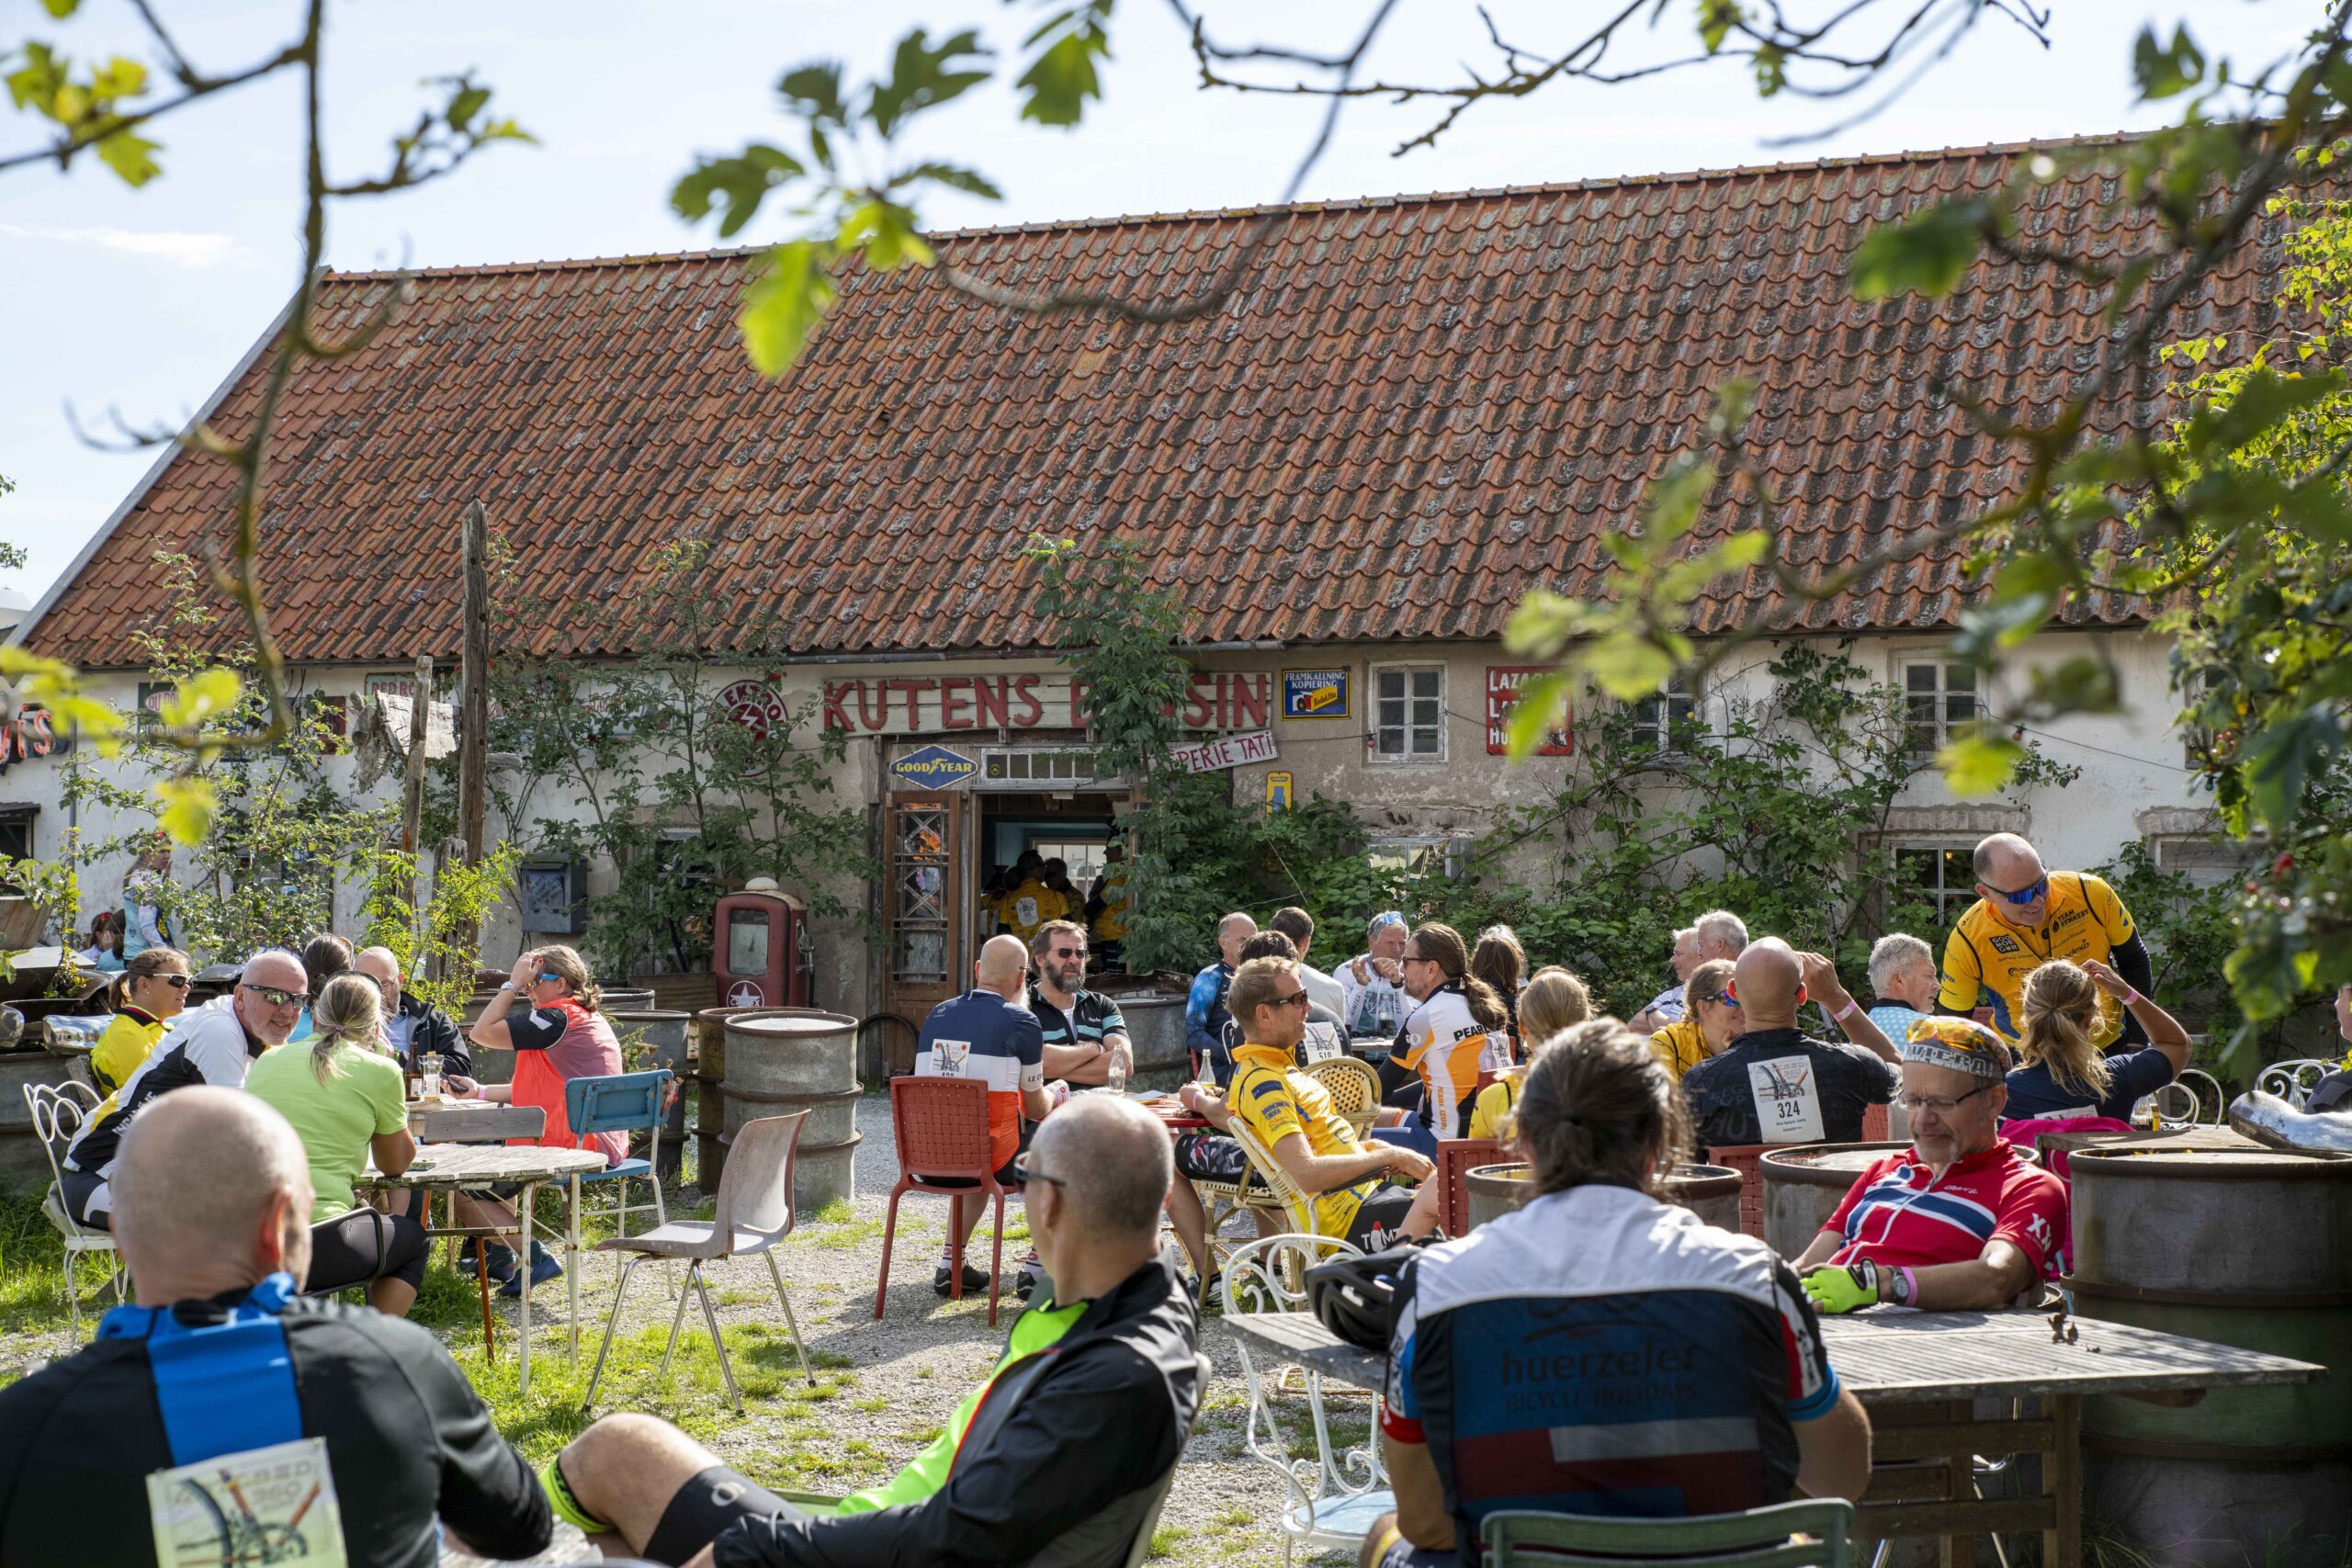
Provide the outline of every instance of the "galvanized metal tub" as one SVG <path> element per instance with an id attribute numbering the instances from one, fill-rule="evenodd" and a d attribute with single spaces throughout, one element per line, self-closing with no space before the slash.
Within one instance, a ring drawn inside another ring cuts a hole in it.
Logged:
<path id="1" fill-rule="evenodd" d="M 2272 1568 L 2340 1562 L 2352 1538 L 2352 1163 L 2270 1151 L 2182 1151 L 2111 1148 L 2072 1154 L 2075 1273 L 2067 1281 L 2077 1314 L 2326 1364 L 2331 1375 L 2317 1384 L 2214 1390 L 2194 1405 L 2174 1409 L 2112 1395 L 2086 1398 L 2082 1422 L 2087 1507 L 2123 1532 L 2131 1548 L 2166 1568 L 2218 1568 L 2250 1561 Z"/>
<path id="2" fill-rule="evenodd" d="M 737 1014 L 723 1021 L 723 1078 L 716 1089 L 721 1099 L 722 1146 L 749 1121 L 808 1110 L 796 1156 L 793 1196 L 797 1210 L 813 1211 L 837 1199 L 854 1199 L 854 1157 L 861 1135 L 854 1125 L 854 1105 L 860 1090 L 856 1071 L 857 1021 L 842 1015 L 806 1009 L 774 1009 Z M 715 1183 L 707 1176 L 701 1179 L 707 1189 Z"/>
<path id="3" fill-rule="evenodd" d="M 1127 1025 L 1135 1054 L 1135 1068 L 1138 1077 L 1157 1072 L 1182 1071 L 1189 1066 L 1189 1055 L 1184 1038 L 1184 996 L 1158 990 L 1114 997 Z"/>
<path id="4" fill-rule="evenodd" d="M 715 1192 L 723 1171 L 726 1154 L 723 1094 L 719 1090 L 725 1076 L 725 1022 L 729 1018 L 772 1010 L 764 1008 L 713 1007 L 695 1011 L 691 1027 L 696 1069 L 695 1083 L 696 1110 L 694 1130 L 697 1151 L 695 1184 L 706 1192 Z"/>
<path id="5" fill-rule="evenodd" d="M 681 1091 L 663 1123 L 658 1175 L 674 1181 L 682 1168 L 685 1133 L 685 1097 L 684 1092 L 692 1015 L 682 1011 L 657 1010 L 636 1011 L 606 1011 L 607 1019 L 623 1046 L 624 1061 L 630 1071 L 652 1065 L 668 1069 L 678 1078 Z M 651 1054 L 650 1064 L 631 1060 L 633 1044 Z"/>
<path id="6" fill-rule="evenodd" d="M 1720 1166 L 1679 1164 L 1665 1180 L 1663 1196 L 1669 1201 L 1691 1210 L 1705 1223 L 1736 1232 L 1738 1228 L 1738 1201 L 1741 1183 L 1739 1173 Z M 1468 1173 L 1465 1181 L 1472 1228 L 1523 1206 L 1532 1196 L 1529 1167 L 1523 1162 L 1476 1167 Z"/>
<path id="7" fill-rule="evenodd" d="M 655 994 L 650 988 L 626 987 L 605 987 L 599 989 L 599 1010 L 609 1016 L 618 1011 L 650 1010 L 656 1007 Z"/>

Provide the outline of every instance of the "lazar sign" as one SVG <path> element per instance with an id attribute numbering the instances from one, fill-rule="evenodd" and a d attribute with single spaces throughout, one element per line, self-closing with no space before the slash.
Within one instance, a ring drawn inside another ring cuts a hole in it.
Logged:
<path id="1" fill-rule="evenodd" d="M 824 682 L 821 725 L 856 734 L 902 735 L 994 729 L 1085 728 L 1085 685 L 1065 673 L 857 678 Z M 1194 672 L 1189 696 L 1179 716 L 1186 728 L 1213 731 L 1267 728 L 1272 680 L 1267 672 Z"/>

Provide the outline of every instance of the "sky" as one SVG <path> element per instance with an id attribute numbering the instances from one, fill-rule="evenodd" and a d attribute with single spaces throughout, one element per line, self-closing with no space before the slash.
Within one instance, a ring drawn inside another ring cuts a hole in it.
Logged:
<path id="1" fill-rule="evenodd" d="M 379 165 L 389 137 L 432 98 L 421 83 L 471 68 L 539 144 L 499 147 L 442 183 L 331 210 L 332 267 L 425 266 L 692 250 L 716 243 L 670 212 L 667 192 L 695 156 L 789 137 L 772 94 L 785 71 L 815 59 L 842 59 L 854 76 L 878 70 L 906 28 L 976 27 L 1000 48 L 1017 45 L 1038 0 L 473 0 L 330 1 L 325 107 L 333 178 L 356 178 Z M 164 176 L 132 191 L 93 161 L 0 173 L 0 471 L 18 487 L 0 500 L 0 536 L 30 555 L 0 586 L 37 598 L 141 479 L 153 455 L 94 449 L 67 415 L 101 431 L 111 411 L 138 428 L 177 425 L 208 398 L 290 296 L 300 254 L 300 101 L 292 76 L 200 104 L 156 128 Z M 1524 98 L 1483 103 L 1433 148 L 1392 155 L 1433 116 L 1428 106 L 1354 101 L 1302 193 L 1308 199 L 1532 184 L 2107 132 L 2163 123 L 2176 106 L 2135 106 L 2129 77 L 2131 45 L 2142 24 L 2187 22 L 2205 49 L 2250 66 L 2286 53 L 2319 14 L 2312 0 L 2052 0 L 2046 47 L 1996 14 L 1892 106 L 1857 127 L 1835 129 L 1843 109 L 1784 97 L 1762 103 L 1736 63 L 1614 86 L 1567 81 Z M 1278 198 L 1314 132 L 1321 100 L 1203 92 L 1185 36 L 1166 0 L 1126 0 L 1118 16 L 1105 98 L 1076 133 L 1018 124 L 1009 89 L 984 87 L 929 117 L 906 151 L 978 166 L 1005 192 L 1001 203 L 958 196 L 925 206 L 931 228 L 1244 206 Z M 297 0 L 159 0 L 181 46 L 202 69 L 223 71 L 266 55 L 298 33 Z M 1468 0 L 1399 0 L 1370 72 L 1385 79 L 1450 74 L 1447 62 L 1487 64 L 1484 26 Z M 1327 48 L 1360 28 L 1372 0 L 1194 0 L 1213 28 L 1236 39 Z M 124 0 L 85 0 L 82 16 L 62 25 L 19 3 L 2 39 L 40 38 L 78 55 L 148 52 Z M 1490 6 L 1505 37 L 1530 47 L 1565 43 L 1601 8 L 1547 0 L 1502 0 Z M 1688 47 L 1696 0 L 1665 0 L 1650 51 Z M 36 144 L 34 121 L 0 115 L 0 152 Z M 733 243 L 780 237 L 785 220 L 769 214 Z"/>

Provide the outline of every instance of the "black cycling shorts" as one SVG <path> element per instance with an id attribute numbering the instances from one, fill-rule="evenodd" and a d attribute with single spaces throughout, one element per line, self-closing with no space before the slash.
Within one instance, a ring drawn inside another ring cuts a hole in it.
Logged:
<path id="1" fill-rule="evenodd" d="M 718 1465 L 702 1471 L 675 1493 L 644 1547 L 644 1556 L 653 1562 L 674 1565 L 685 1563 L 741 1518 L 806 1517 L 804 1512 L 776 1495 L 751 1482 L 729 1466 Z"/>
<path id="2" fill-rule="evenodd" d="M 1238 1142 L 1230 1136 L 1207 1131 L 1193 1131 L 1182 1134 L 1172 1145 L 1176 1170 L 1183 1179 L 1238 1183 L 1248 1168 L 1247 1157 Z"/>
<path id="3" fill-rule="evenodd" d="M 75 1223 L 90 1229 L 109 1230 L 112 1201 L 109 1182 L 100 1175 L 62 1168 L 59 1176 L 60 1197 L 63 1207 Z"/>
<path id="4" fill-rule="evenodd" d="M 403 1214 L 386 1214 L 364 1206 L 311 1226 L 311 1262 L 303 1285 L 305 1292 L 315 1294 L 389 1278 L 401 1280 L 413 1289 L 421 1287 L 430 1246 L 430 1234 L 415 1221 Z"/>
<path id="5" fill-rule="evenodd" d="M 1363 1200 L 1351 1222 L 1346 1239 L 1369 1253 L 1383 1251 L 1402 1238 L 1399 1229 L 1415 1199 L 1414 1190 L 1385 1183 Z"/>

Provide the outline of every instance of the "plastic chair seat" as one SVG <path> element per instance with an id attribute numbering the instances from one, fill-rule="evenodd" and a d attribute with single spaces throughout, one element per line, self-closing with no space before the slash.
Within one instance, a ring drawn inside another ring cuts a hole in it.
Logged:
<path id="1" fill-rule="evenodd" d="M 673 1258 L 712 1258 L 759 1252 L 775 1245 L 782 1234 L 735 1228 L 731 1236 L 721 1237 L 714 1222 L 680 1220 L 666 1222 L 648 1231 L 598 1242 L 595 1250 L 636 1253 L 650 1257 Z"/>
<path id="2" fill-rule="evenodd" d="M 584 1183 L 626 1179 L 653 1179 L 654 1168 L 650 1160 L 632 1157 L 610 1166 L 603 1170 L 582 1173 L 578 1179 Z"/>

